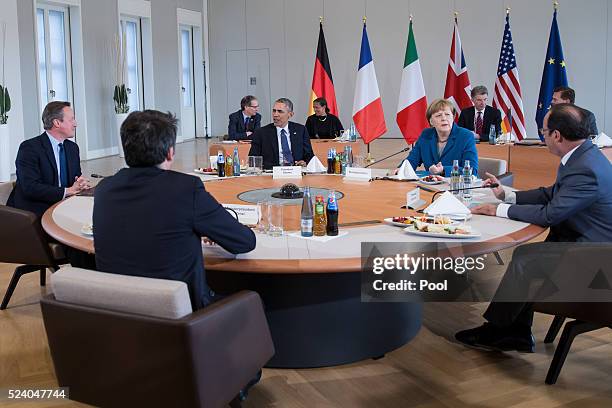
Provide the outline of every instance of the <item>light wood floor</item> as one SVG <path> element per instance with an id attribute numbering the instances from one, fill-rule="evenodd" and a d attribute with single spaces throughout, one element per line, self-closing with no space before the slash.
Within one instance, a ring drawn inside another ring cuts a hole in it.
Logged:
<path id="1" fill-rule="evenodd" d="M 413 341 L 380 359 L 331 368 L 300 370 L 265 369 L 262 380 L 251 392 L 245 406 L 250 407 L 456 407 L 612 407 L 612 330 L 605 329 L 577 336 L 556 386 L 544 385 L 544 379 L 556 345 L 544 345 L 542 341 L 552 317 L 537 314 L 534 325 L 537 346 L 534 354 L 490 353 L 469 349 L 455 343 L 453 337 L 456 331 L 481 324 L 485 304 L 449 303 L 427 303 L 424 308 L 423 328 Z M 41 296 L 51 291 L 53 287 L 39 288 L 37 273 L 23 277 L 6 311 L 0 312 L 0 391 L 12 387 L 27 387 L 40 388 L 57 386 L 38 302 Z M 187 170 L 207 164 L 207 141 L 179 144 L 175 168 Z M 122 162 L 115 157 L 83 163 L 83 174 L 112 174 Z M 381 157 L 401 148 L 404 141 L 381 141 L 373 144 L 373 156 Z M 0 406 L 40 407 L 85 406 L 77 403 L 56 403 L 52 402 L 9 404 L 0 397 Z M 0 264 L 0 295 L 7 286 L 15 265 Z M 499 279 L 506 267 L 498 266 L 490 278 L 492 282 Z M 501 256 L 508 262 L 512 251 L 504 251 Z"/>

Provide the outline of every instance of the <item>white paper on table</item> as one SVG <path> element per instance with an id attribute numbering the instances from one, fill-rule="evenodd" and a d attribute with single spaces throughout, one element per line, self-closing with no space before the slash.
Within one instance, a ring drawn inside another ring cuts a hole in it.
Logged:
<path id="1" fill-rule="evenodd" d="M 612 147 L 612 139 L 604 133 L 602 132 L 597 136 L 596 136 L 593 142 L 600 148 L 607 147 Z"/>
<path id="2" fill-rule="evenodd" d="M 397 175 L 399 180 L 418 180 L 418 177 L 415 172 L 409 161 L 405 159 L 399 169 Z"/>
<path id="3" fill-rule="evenodd" d="M 311 159 L 306 167 L 305 172 L 310 173 L 315 173 L 326 172 L 327 168 L 323 165 L 316 155 Z"/>
<path id="4" fill-rule="evenodd" d="M 424 210 L 424 213 L 430 215 L 447 215 L 451 214 L 456 215 L 466 215 L 471 214 L 470 210 L 459 200 L 451 193 L 447 191 L 442 194 L 431 204 Z"/>
<path id="5" fill-rule="evenodd" d="M 339 238 L 348 234 L 348 232 L 347 231 L 339 232 L 338 235 L 334 236 L 327 236 L 329 235 L 321 236 L 317 236 L 305 237 L 301 235 L 301 232 L 297 231 L 299 232 L 292 232 L 287 234 L 292 237 L 324 243 L 334 239 Z"/>

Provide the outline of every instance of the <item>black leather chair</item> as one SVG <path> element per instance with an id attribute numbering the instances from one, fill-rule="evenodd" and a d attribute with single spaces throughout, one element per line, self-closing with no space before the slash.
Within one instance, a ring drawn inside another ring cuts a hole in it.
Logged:
<path id="1" fill-rule="evenodd" d="M 58 269 L 59 265 L 66 262 L 64 253 L 60 244 L 54 243 L 50 244 L 40 224 L 40 220 L 34 213 L 1 205 L 0 206 L 0 262 L 22 264 L 15 269 L 7 290 L 0 306 L 0 310 L 5 310 L 21 277 L 28 273 L 40 271 L 40 286 L 46 286 L 46 269 L 50 268 L 54 271 Z"/>

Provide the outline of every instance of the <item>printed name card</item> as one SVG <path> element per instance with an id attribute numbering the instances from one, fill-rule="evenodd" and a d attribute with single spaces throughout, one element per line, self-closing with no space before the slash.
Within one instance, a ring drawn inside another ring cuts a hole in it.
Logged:
<path id="1" fill-rule="evenodd" d="M 243 224 L 248 225 L 254 225 L 258 224 L 260 218 L 258 206 L 254 205 L 225 204 L 221 205 L 226 209 L 230 209 L 235 211 L 238 216 L 238 221 Z M 232 216 L 234 213 L 228 210 Z"/>
<path id="2" fill-rule="evenodd" d="M 302 166 L 273 166 L 273 179 L 296 178 L 302 178 Z"/>
<path id="3" fill-rule="evenodd" d="M 420 207 L 425 204 L 425 201 L 420 199 L 420 188 L 416 188 L 406 193 L 406 207 L 409 208 L 415 209 Z"/>
<path id="4" fill-rule="evenodd" d="M 354 180 L 366 181 L 370 181 L 372 177 L 372 171 L 371 169 L 351 167 L 347 167 L 346 172 L 345 179 Z"/>

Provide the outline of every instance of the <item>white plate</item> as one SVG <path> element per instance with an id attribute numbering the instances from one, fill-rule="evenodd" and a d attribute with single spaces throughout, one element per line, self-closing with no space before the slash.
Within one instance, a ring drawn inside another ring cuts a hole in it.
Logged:
<path id="1" fill-rule="evenodd" d="M 468 220 L 472 218 L 472 214 L 471 213 L 469 214 L 445 214 L 443 215 L 450 218 L 453 220 L 457 221 L 461 221 Z M 429 216 L 431 215 L 429 214 L 425 214 Z"/>
<path id="2" fill-rule="evenodd" d="M 89 236 L 93 236 L 93 225 L 91 224 L 84 224 L 81 228 L 81 233 L 84 235 Z"/>
<path id="3" fill-rule="evenodd" d="M 427 185 L 435 185 L 442 184 L 446 181 L 444 179 L 437 181 L 427 181 L 426 182 L 425 177 L 421 177 L 423 178 L 419 178 L 419 182 L 420 182 Z"/>
<path id="4" fill-rule="evenodd" d="M 423 232 L 415 229 L 414 226 L 409 226 L 404 229 L 405 232 L 415 235 L 418 235 L 426 237 L 437 238 L 462 239 L 466 239 L 482 237 L 479 232 L 472 230 L 471 234 L 453 234 L 441 233 Z"/>
<path id="5" fill-rule="evenodd" d="M 200 170 L 201 169 L 193 169 L 194 173 L 209 175 L 218 175 L 218 173 L 217 171 L 213 171 L 209 172 Z M 242 169 L 241 170 L 242 172 Z"/>
<path id="6" fill-rule="evenodd" d="M 382 221 L 385 223 L 390 225 L 402 227 L 407 227 L 412 225 L 393 221 L 393 218 L 386 218 Z M 458 222 L 460 221 L 452 220 L 450 225 L 457 225 L 461 224 Z M 435 224 L 438 225 L 440 224 Z"/>

